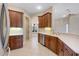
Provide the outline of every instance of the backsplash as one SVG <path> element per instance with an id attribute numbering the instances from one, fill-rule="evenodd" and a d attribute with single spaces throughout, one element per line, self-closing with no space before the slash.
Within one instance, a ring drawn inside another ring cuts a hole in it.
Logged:
<path id="1" fill-rule="evenodd" d="M 18 26 L 18 28 L 14 27 L 11 27 L 10 30 L 10 36 L 13 35 L 23 35 L 23 28 L 19 28 Z"/>

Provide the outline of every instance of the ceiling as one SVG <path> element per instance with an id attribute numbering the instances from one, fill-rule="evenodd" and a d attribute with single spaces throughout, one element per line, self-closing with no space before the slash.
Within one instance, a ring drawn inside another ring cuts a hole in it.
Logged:
<path id="1" fill-rule="evenodd" d="M 53 18 L 61 17 L 66 13 L 68 12 L 65 10 L 69 9 L 71 12 L 72 13 L 79 13 L 79 3 L 11 3 L 8 5 L 12 6 L 17 7 L 24 10 L 25 11 L 30 15 L 33 15 L 46 10 L 47 9 L 51 6 L 53 6 L 53 10 L 54 8 L 53 13 L 55 17 Z M 38 6 L 42 6 L 42 10 L 37 10 L 36 7 Z"/>
<path id="2" fill-rule="evenodd" d="M 31 15 L 38 13 L 42 11 L 44 11 L 50 7 L 51 6 L 55 4 L 47 3 L 11 3 L 8 5 L 20 8 L 27 12 L 30 16 Z M 42 6 L 42 9 L 40 10 L 36 9 L 37 6 Z"/>

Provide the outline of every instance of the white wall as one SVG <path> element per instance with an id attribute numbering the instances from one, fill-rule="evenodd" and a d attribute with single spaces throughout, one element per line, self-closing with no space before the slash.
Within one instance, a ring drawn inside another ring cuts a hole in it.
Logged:
<path id="1" fill-rule="evenodd" d="M 66 32 L 66 28 L 65 23 L 66 25 L 64 18 L 60 18 L 60 19 L 55 20 L 53 30 L 54 28 L 54 32 L 61 32 L 62 33 Z"/>
<path id="2" fill-rule="evenodd" d="M 69 20 L 69 33 L 76 34 L 78 34 L 79 36 L 79 15 L 72 15 Z"/>

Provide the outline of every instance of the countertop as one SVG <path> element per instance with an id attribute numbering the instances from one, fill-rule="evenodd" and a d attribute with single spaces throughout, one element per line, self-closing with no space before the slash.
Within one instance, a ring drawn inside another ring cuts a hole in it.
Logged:
<path id="1" fill-rule="evenodd" d="M 38 33 L 44 34 L 47 35 L 53 36 L 57 37 L 61 40 L 68 46 L 75 52 L 79 54 L 79 35 L 76 35 L 68 33 L 54 33 L 51 31 L 46 31 L 42 29 L 41 30 L 40 29 Z"/>

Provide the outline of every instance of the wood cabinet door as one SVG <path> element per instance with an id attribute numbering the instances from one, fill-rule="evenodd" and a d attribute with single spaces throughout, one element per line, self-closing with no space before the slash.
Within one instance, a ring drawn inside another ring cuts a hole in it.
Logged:
<path id="1" fill-rule="evenodd" d="M 74 53 L 65 43 L 64 45 L 64 56 L 73 56 L 74 54 Z"/>
<path id="2" fill-rule="evenodd" d="M 47 13 L 41 16 L 38 16 L 39 22 L 39 28 L 50 27 L 51 27 L 51 21 L 52 23 L 51 19 L 52 21 L 52 17 L 51 13 L 47 12 Z"/>
<path id="3" fill-rule="evenodd" d="M 45 18 L 44 23 L 46 28 L 47 26 L 48 28 L 48 21 L 47 17 L 48 17 L 46 13 L 44 16 Z"/>
<path id="4" fill-rule="evenodd" d="M 22 27 L 23 25 L 22 21 L 23 23 L 22 17 L 22 13 L 18 12 L 15 13 L 15 18 L 14 18 L 16 22 L 16 27 Z"/>
<path id="5" fill-rule="evenodd" d="M 23 13 L 11 10 L 9 10 L 10 22 L 10 26 L 13 27 L 22 27 L 23 25 Z"/>
<path id="6" fill-rule="evenodd" d="M 41 21 L 42 23 L 41 24 L 43 29 L 45 26 L 45 18 L 46 17 L 42 16 L 42 20 Z"/>
<path id="7" fill-rule="evenodd" d="M 52 23 L 51 19 L 52 21 L 52 17 L 51 13 L 47 13 L 47 20 L 48 24 L 47 27 L 51 27 L 51 21 Z"/>
<path id="8" fill-rule="evenodd" d="M 9 46 L 11 50 L 16 49 L 18 45 L 17 42 L 16 37 L 14 37 L 10 36 L 9 39 Z"/>
<path id="9" fill-rule="evenodd" d="M 9 39 L 9 46 L 11 50 L 16 49 L 23 47 L 23 36 L 10 36 Z"/>
<path id="10" fill-rule="evenodd" d="M 38 16 L 39 22 L 39 28 L 43 27 L 42 26 L 42 16 Z"/>
<path id="11" fill-rule="evenodd" d="M 16 27 L 16 25 L 15 16 L 16 12 L 9 10 L 10 22 L 10 26 L 12 27 Z"/>
<path id="12" fill-rule="evenodd" d="M 45 14 L 44 17 L 44 23 L 45 25 L 43 26 L 47 27 L 51 27 L 51 22 L 52 18 L 50 17 L 52 17 L 51 12 L 50 14 L 49 12 Z"/>
<path id="13" fill-rule="evenodd" d="M 59 56 L 63 56 L 64 54 L 64 48 L 63 50 L 64 46 L 63 48 L 64 43 L 58 38 L 57 49 L 57 53 Z"/>
<path id="14" fill-rule="evenodd" d="M 50 36 L 50 48 L 53 52 L 57 53 L 57 38 L 56 37 Z"/>
<path id="15" fill-rule="evenodd" d="M 22 48 L 23 46 L 23 36 L 18 36 L 16 37 L 17 41 L 17 48 Z"/>
<path id="16" fill-rule="evenodd" d="M 49 35 L 45 35 L 45 46 L 50 49 L 50 36 Z"/>

